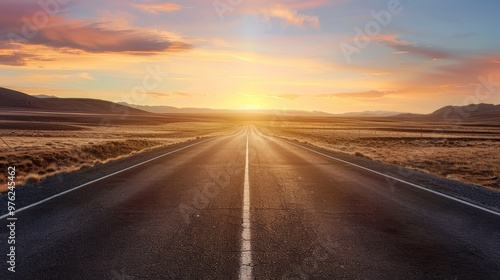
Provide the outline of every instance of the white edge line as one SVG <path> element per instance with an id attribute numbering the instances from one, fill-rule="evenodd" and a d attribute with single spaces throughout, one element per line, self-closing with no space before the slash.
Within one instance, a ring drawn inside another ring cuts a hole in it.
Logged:
<path id="1" fill-rule="evenodd" d="M 409 185 L 422 190 L 430 192 L 435 194 L 455 201 L 475 208 L 495 215 L 500 216 L 500 212 L 495 211 L 467 201 L 445 194 L 425 187 L 420 186 L 416 184 L 397 178 L 374 170 L 352 163 L 321 152 L 316 151 L 312 149 L 302 146 L 282 138 L 277 138 L 283 141 L 296 146 L 310 151 L 315 153 L 341 162 L 376 174 L 386 177 L 405 184 Z"/>
<path id="2" fill-rule="evenodd" d="M 188 148 L 208 141 L 213 139 L 211 138 L 177 149 L 145 161 L 126 168 L 91 181 L 70 189 L 54 195 L 29 205 L 25 206 L 14 211 L 17 215 L 17 213 L 38 205 L 53 199 L 81 188 L 94 183 L 113 176 L 123 172 L 134 168 L 150 162 L 168 155 Z M 8 213 L 0 216 L 0 220 L 1 220 L 11 215 Z"/>

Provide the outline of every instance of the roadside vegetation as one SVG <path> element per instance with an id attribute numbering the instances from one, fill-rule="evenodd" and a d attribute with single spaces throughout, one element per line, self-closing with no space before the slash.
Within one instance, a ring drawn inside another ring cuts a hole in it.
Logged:
<path id="1" fill-rule="evenodd" d="M 0 156 L 0 170 L 6 170 L 10 166 L 16 166 L 17 186 L 27 183 L 33 183 L 57 174 L 91 167 L 147 150 L 182 142 L 202 137 L 230 134 L 236 130 L 237 126 L 231 123 L 221 122 L 193 122 L 171 123 L 156 125 L 123 125 L 107 126 L 60 123 L 55 123 L 0 121 L 0 132 L 5 143 L 1 143 L 2 149 Z M 6 172 L 1 172 L 0 177 L 0 193 L 7 190 Z"/>
<path id="2" fill-rule="evenodd" d="M 315 145 L 330 150 L 345 153 L 407 168 L 420 170 L 429 173 L 451 179 L 495 189 L 500 189 L 500 126 L 493 124 L 464 123 L 459 126 L 455 126 L 439 123 L 424 123 L 381 120 L 339 118 L 330 122 L 262 122 L 258 124 L 265 133 Z"/>

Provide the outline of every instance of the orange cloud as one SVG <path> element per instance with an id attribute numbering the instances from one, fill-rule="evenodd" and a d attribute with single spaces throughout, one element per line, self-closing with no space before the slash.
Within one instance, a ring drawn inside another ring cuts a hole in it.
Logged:
<path id="1" fill-rule="evenodd" d="M 41 60 L 41 52 L 29 52 L 23 50 L 33 49 L 26 47 L 30 46 L 45 47 L 64 53 L 72 53 L 77 55 L 79 50 L 85 53 L 116 53 L 142 55 L 147 55 L 185 51 L 189 50 L 194 47 L 190 44 L 185 42 L 173 40 L 163 33 L 152 30 L 134 29 L 107 29 L 106 23 L 87 23 L 75 21 L 71 22 L 66 22 L 67 25 L 52 26 L 45 29 L 41 30 L 37 36 L 24 42 L 13 44 L 7 39 L 3 41 L 0 37 L 0 64 L 14 66 L 21 66 L 25 65 L 28 59 L 35 60 Z"/>
<path id="2" fill-rule="evenodd" d="M 95 79 L 90 73 L 84 72 L 79 72 L 81 73 L 63 74 L 35 74 L 23 75 L 21 78 L 25 80 L 33 81 L 37 82 L 46 83 L 64 80 L 68 79 L 69 80 L 95 80 Z"/>
<path id="3" fill-rule="evenodd" d="M 297 11 L 290 9 L 283 5 L 277 5 L 270 8 L 263 8 L 255 12 L 250 12 L 251 14 L 255 14 L 263 17 L 265 21 L 269 21 L 272 17 L 280 20 L 286 24 L 291 25 L 302 27 L 306 26 L 308 27 L 319 28 L 320 24 L 319 18 L 316 16 L 310 16 L 298 13 Z"/>
<path id="4" fill-rule="evenodd" d="M 41 61 L 43 55 L 40 51 L 34 50 L 28 46 L 35 46 L 39 49 L 46 48 L 57 51 L 64 52 L 107 53 L 119 53 L 143 55 L 183 51 L 193 48 L 191 44 L 185 42 L 177 35 L 162 31 L 123 26 L 117 26 L 112 22 L 90 22 L 78 19 L 69 19 L 60 14 L 56 15 L 46 15 L 46 21 L 38 20 L 39 24 L 24 15 L 32 15 L 40 9 L 36 1 L 28 3 L 6 3 L 0 2 L 0 8 L 6 16 L 0 17 L 0 64 L 12 66 L 25 66 L 27 61 Z M 167 6 L 162 5 L 163 9 Z"/>
<path id="5" fill-rule="evenodd" d="M 0 65 L 18 66 L 22 66 L 26 65 L 26 59 L 32 57 L 33 57 L 33 55 L 22 53 L 16 52 L 18 53 L 4 54 L 0 54 Z"/>
<path id="6" fill-rule="evenodd" d="M 65 48 L 77 49 L 89 52 L 160 52 L 172 50 L 190 49 L 190 44 L 179 42 L 174 42 L 160 33 L 155 31 L 140 29 L 108 29 L 105 23 L 98 23 L 70 22 L 67 21 L 62 25 L 47 28 L 41 31 L 39 35 L 32 39 L 29 43 L 44 45 L 57 48 Z"/>
<path id="7" fill-rule="evenodd" d="M 281 99 L 294 100 L 295 100 L 302 96 L 303 95 L 295 94 L 276 94 L 274 95 L 266 95 L 269 97 Z"/>
<path id="8" fill-rule="evenodd" d="M 159 12 L 172 12 L 180 10 L 184 7 L 183 6 L 173 3 L 165 2 L 167 3 L 155 4 L 133 4 L 132 6 L 141 10 L 149 13 L 156 14 Z"/>
<path id="9" fill-rule="evenodd" d="M 156 92 L 148 92 L 144 94 L 154 98 L 165 98 L 184 97 L 195 97 L 196 95 L 191 94 L 187 93 L 179 92 L 166 93 Z"/>
<path id="10" fill-rule="evenodd" d="M 365 75 L 370 76 L 380 77 L 387 76 L 391 74 L 391 72 L 373 72 L 369 73 L 365 73 Z"/>
<path id="11" fill-rule="evenodd" d="M 371 90 L 373 91 L 352 92 L 337 93 L 327 94 L 317 95 L 317 97 L 324 98 L 346 98 L 365 99 L 375 99 L 385 97 L 388 95 L 391 95 L 397 93 L 394 91 L 385 91 Z"/>
<path id="12" fill-rule="evenodd" d="M 83 73 L 79 73 L 75 75 L 72 75 L 82 79 L 91 80 L 95 80 L 95 78 L 93 76 L 86 72 L 81 72 Z"/>
<path id="13" fill-rule="evenodd" d="M 342 2 L 349 1 L 347 0 L 279 0 L 275 1 L 261 0 L 254 0 L 250 1 L 243 1 L 247 8 L 252 8 L 256 11 L 258 8 L 269 7 L 273 5 L 282 5 L 287 7 L 292 10 L 312 9 L 315 8 L 335 5 Z"/>

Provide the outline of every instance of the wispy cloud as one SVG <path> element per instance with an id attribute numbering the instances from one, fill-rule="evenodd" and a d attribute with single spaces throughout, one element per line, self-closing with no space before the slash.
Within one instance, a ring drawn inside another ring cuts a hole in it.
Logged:
<path id="1" fill-rule="evenodd" d="M 179 92 L 166 93 L 156 92 L 148 92 L 144 94 L 154 98 L 166 98 L 185 97 L 194 97 L 199 96 L 199 95 L 187 93 Z"/>
<path id="2" fill-rule="evenodd" d="M 388 95 L 391 95 L 397 93 L 394 91 L 386 91 L 373 90 L 369 91 L 351 92 L 336 93 L 326 94 L 316 95 L 316 97 L 323 98 L 337 98 L 339 99 L 344 98 L 365 99 L 375 99 L 384 97 Z"/>
<path id="3" fill-rule="evenodd" d="M 378 77 L 382 77 L 387 76 L 391 74 L 391 72 L 372 72 L 368 73 L 365 73 L 366 76 Z"/>
<path id="4" fill-rule="evenodd" d="M 86 72 L 81 72 L 83 73 L 79 73 L 74 76 L 76 76 L 82 79 L 91 80 L 95 80 L 95 77 L 94 77 L 90 74 Z"/>
<path id="5" fill-rule="evenodd" d="M 297 94 L 274 94 L 272 95 L 266 95 L 269 97 L 281 99 L 291 100 L 295 100 L 301 97 L 303 95 Z"/>
<path id="6" fill-rule="evenodd" d="M 70 21 L 60 20 L 56 25 L 52 25 L 40 31 L 38 35 L 31 39 L 25 44 L 42 45 L 54 48 L 67 48 L 80 50 L 88 52 L 116 53 L 121 52 L 134 52 L 138 53 L 151 52 L 162 52 L 187 50 L 193 47 L 190 44 L 177 41 L 173 41 L 160 32 L 135 28 L 123 29 L 109 29 L 106 22 L 93 23 L 89 23 L 78 21 Z"/>
<path id="7" fill-rule="evenodd" d="M 269 8 L 262 8 L 258 10 L 254 11 L 250 11 L 249 13 L 258 16 L 266 21 L 270 21 L 272 19 L 276 19 L 280 20 L 284 24 L 296 26 L 301 27 L 311 27 L 316 29 L 320 27 L 320 21 L 317 16 L 313 16 L 302 14 L 283 5 L 276 5 Z"/>
<path id="8" fill-rule="evenodd" d="M 453 59 L 457 57 L 453 53 L 445 51 L 430 47 L 423 47 L 413 44 L 409 45 L 393 44 L 388 44 L 391 48 L 395 49 L 397 53 L 407 53 L 407 54 L 419 56 L 430 59 Z"/>
<path id="9" fill-rule="evenodd" d="M 455 80 L 463 82 L 477 81 L 477 77 L 480 75 L 486 75 L 493 74 L 498 75 L 500 74 L 500 70 L 498 66 L 498 60 L 495 61 L 495 56 L 491 57 L 486 56 L 481 58 L 467 58 L 457 59 L 455 63 L 436 67 L 441 73 L 448 75 L 450 80 Z"/>
<path id="10" fill-rule="evenodd" d="M 68 48 L 77 49 L 89 52 L 161 52 L 185 50 L 191 48 L 190 44 L 172 41 L 160 33 L 155 31 L 139 29 L 126 29 L 116 30 L 107 28 L 105 23 L 94 23 L 88 24 L 76 22 L 78 23 L 50 28 L 45 30 L 38 36 L 32 40 L 32 44 L 38 44 L 45 45 L 57 48 Z"/>
<path id="11" fill-rule="evenodd" d="M 347 42 L 353 42 L 356 40 L 363 41 L 361 42 L 367 41 L 371 41 L 384 43 L 388 45 L 410 45 L 410 43 L 404 40 L 400 39 L 400 35 L 398 34 L 378 34 L 380 35 L 368 36 L 351 37 L 345 40 Z"/>
<path id="12" fill-rule="evenodd" d="M 0 54 L 0 65 L 17 66 L 22 66 L 26 65 L 26 59 L 34 56 L 32 55 L 21 53 L 13 53 L 11 54 Z"/>
<path id="13" fill-rule="evenodd" d="M 400 39 L 400 35 L 392 34 L 382 34 L 377 36 L 361 38 L 365 40 L 377 41 L 393 49 L 395 54 L 407 54 L 416 56 L 420 56 L 429 59 L 451 59 L 458 58 L 452 52 L 439 49 L 428 46 L 423 47 L 415 43 L 411 43 L 405 40 Z"/>
<path id="14" fill-rule="evenodd" d="M 321 7 L 329 5 L 333 5 L 344 1 L 346 0 L 308 0 L 304 1 L 295 1 L 294 3 L 290 3 L 290 1 L 287 1 L 289 7 L 293 9 L 308 9 Z"/>
<path id="15" fill-rule="evenodd" d="M 30 74 L 22 76 L 23 79 L 33 81 L 47 83 L 56 81 L 67 80 L 95 80 L 95 76 L 94 78 L 90 73 L 84 72 L 78 72 L 80 73 L 62 74 Z"/>
<path id="16" fill-rule="evenodd" d="M 22 52 L 27 49 L 22 46 L 42 46 L 66 52 L 71 51 L 81 51 L 89 53 L 110 53 L 151 54 L 184 51 L 193 48 L 193 46 L 168 32 L 127 26 L 118 26 L 112 22 L 98 22 L 79 19 L 67 19 L 63 14 L 48 18 L 46 25 L 29 28 L 32 34 L 26 39 L 22 34 L 26 29 L 25 16 L 35 14 L 40 8 L 37 1 L 26 2 L 22 1 L 18 3 L 10 3 L 0 2 L 0 8 L 2 15 L 0 19 L 0 64 L 15 66 L 22 66 L 26 64 L 26 59 L 41 54 Z M 8 34 L 17 34 L 18 41 L 14 45 Z M 14 49 L 22 50 L 14 53 L 5 53 Z"/>
<path id="17" fill-rule="evenodd" d="M 184 8 L 183 7 L 183 6 L 174 3 L 164 2 L 166 3 L 156 4 L 133 4 L 132 6 L 147 13 L 156 14 L 160 12 L 171 12 L 178 11 Z"/>

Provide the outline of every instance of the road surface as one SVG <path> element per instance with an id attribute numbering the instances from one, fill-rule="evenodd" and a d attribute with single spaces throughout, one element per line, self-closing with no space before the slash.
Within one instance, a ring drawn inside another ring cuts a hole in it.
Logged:
<path id="1" fill-rule="evenodd" d="M 277 138 L 264 135 L 254 126 L 246 126 L 234 135 L 213 138 L 99 181 L 17 213 L 16 273 L 8 272 L 6 264 L 2 265 L 1 279 L 500 279 L 500 216 L 402 183 L 390 189 L 385 177 L 307 150 Z M 2 230 L 2 244 L 7 234 Z"/>

